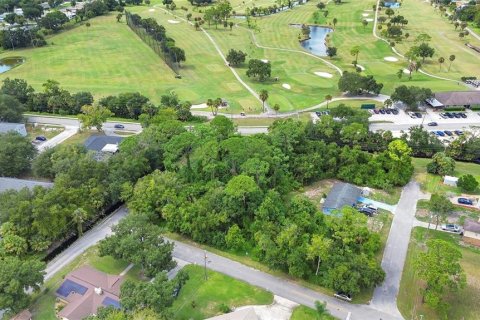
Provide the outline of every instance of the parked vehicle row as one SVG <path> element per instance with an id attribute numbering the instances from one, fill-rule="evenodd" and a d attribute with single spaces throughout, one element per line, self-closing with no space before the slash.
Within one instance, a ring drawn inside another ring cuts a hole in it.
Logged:
<path id="1" fill-rule="evenodd" d="M 435 135 L 441 137 L 450 136 L 450 137 L 455 135 L 460 136 L 464 134 L 463 131 L 459 130 L 454 130 L 453 132 L 448 130 L 440 131 L 440 130 L 438 131 L 432 131 Z"/>
<path id="2" fill-rule="evenodd" d="M 383 108 L 381 109 L 372 109 L 371 112 L 373 114 L 389 114 L 398 115 L 399 113 L 398 109 L 394 108 Z"/>
<path id="3" fill-rule="evenodd" d="M 444 112 L 446 113 L 441 113 L 440 116 L 445 119 L 448 118 L 466 118 L 468 117 L 466 113 L 462 112 Z"/>
<path id="4" fill-rule="evenodd" d="M 413 119 L 421 118 L 424 116 L 419 112 L 408 112 L 408 115 Z"/>
<path id="5" fill-rule="evenodd" d="M 326 111 L 316 111 L 315 114 L 319 117 L 323 116 L 324 115 L 329 115 L 330 113 L 330 111 L 328 110 L 324 110 Z"/>

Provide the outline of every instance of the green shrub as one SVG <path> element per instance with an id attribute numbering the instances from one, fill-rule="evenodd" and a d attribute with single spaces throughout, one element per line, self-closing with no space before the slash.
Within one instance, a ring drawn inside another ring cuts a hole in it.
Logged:
<path id="1" fill-rule="evenodd" d="M 443 109 L 446 111 L 465 111 L 465 108 L 463 107 L 447 107 Z"/>
<path id="2" fill-rule="evenodd" d="M 476 190 L 479 184 L 478 182 L 473 175 L 469 174 L 467 174 L 460 177 L 457 183 L 457 186 L 463 190 L 468 192 L 472 192 Z"/>

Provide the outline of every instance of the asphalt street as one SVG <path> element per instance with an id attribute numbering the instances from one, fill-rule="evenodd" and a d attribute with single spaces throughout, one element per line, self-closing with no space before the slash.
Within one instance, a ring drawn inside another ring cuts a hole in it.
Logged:
<path id="1" fill-rule="evenodd" d="M 128 211 L 125 206 L 122 206 L 111 215 L 98 223 L 90 230 L 85 233 L 85 234 L 47 264 L 45 277 L 45 281 L 49 279 L 57 272 L 72 261 L 77 257 L 82 254 L 89 248 L 112 233 L 111 228 L 127 215 Z"/>
<path id="2" fill-rule="evenodd" d="M 427 197 L 422 194 L 418 183 L 414 182 L 410 182 L 403 189 L 399 203 L 397 205 L 387 241 L 382 262 L 382 267 L 386 274 L 385 281 L 375 289 L 371 306 L 386 313 L 401 316 L 397 307 L 397 298 L 399 290 L 401 277 L 405 262 L 412 228 L 413 228 L 415 219 L 416 205 L 418 200 Z"/>

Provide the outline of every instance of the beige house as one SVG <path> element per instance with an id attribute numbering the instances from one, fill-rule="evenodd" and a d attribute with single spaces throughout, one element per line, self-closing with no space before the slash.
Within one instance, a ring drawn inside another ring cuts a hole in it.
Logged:
<path id="1" fill-rule="evenodd" d="M 479 221 L 467 220 L 464 225 L 464 229 L 463 240 L 465 242 L 476 246 L 480 246 L 480 225 Z"/>

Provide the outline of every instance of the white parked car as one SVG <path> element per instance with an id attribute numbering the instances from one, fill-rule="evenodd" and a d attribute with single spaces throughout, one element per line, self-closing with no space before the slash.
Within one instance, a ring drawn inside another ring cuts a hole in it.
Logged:
<path id="1" fill-rule="evenodd" d="M 441 227 L 442 230 L 455 233 L 460 233 L 462 232 L 462 228 L 458 225 L 454 224 L 443 224 Z"/>

